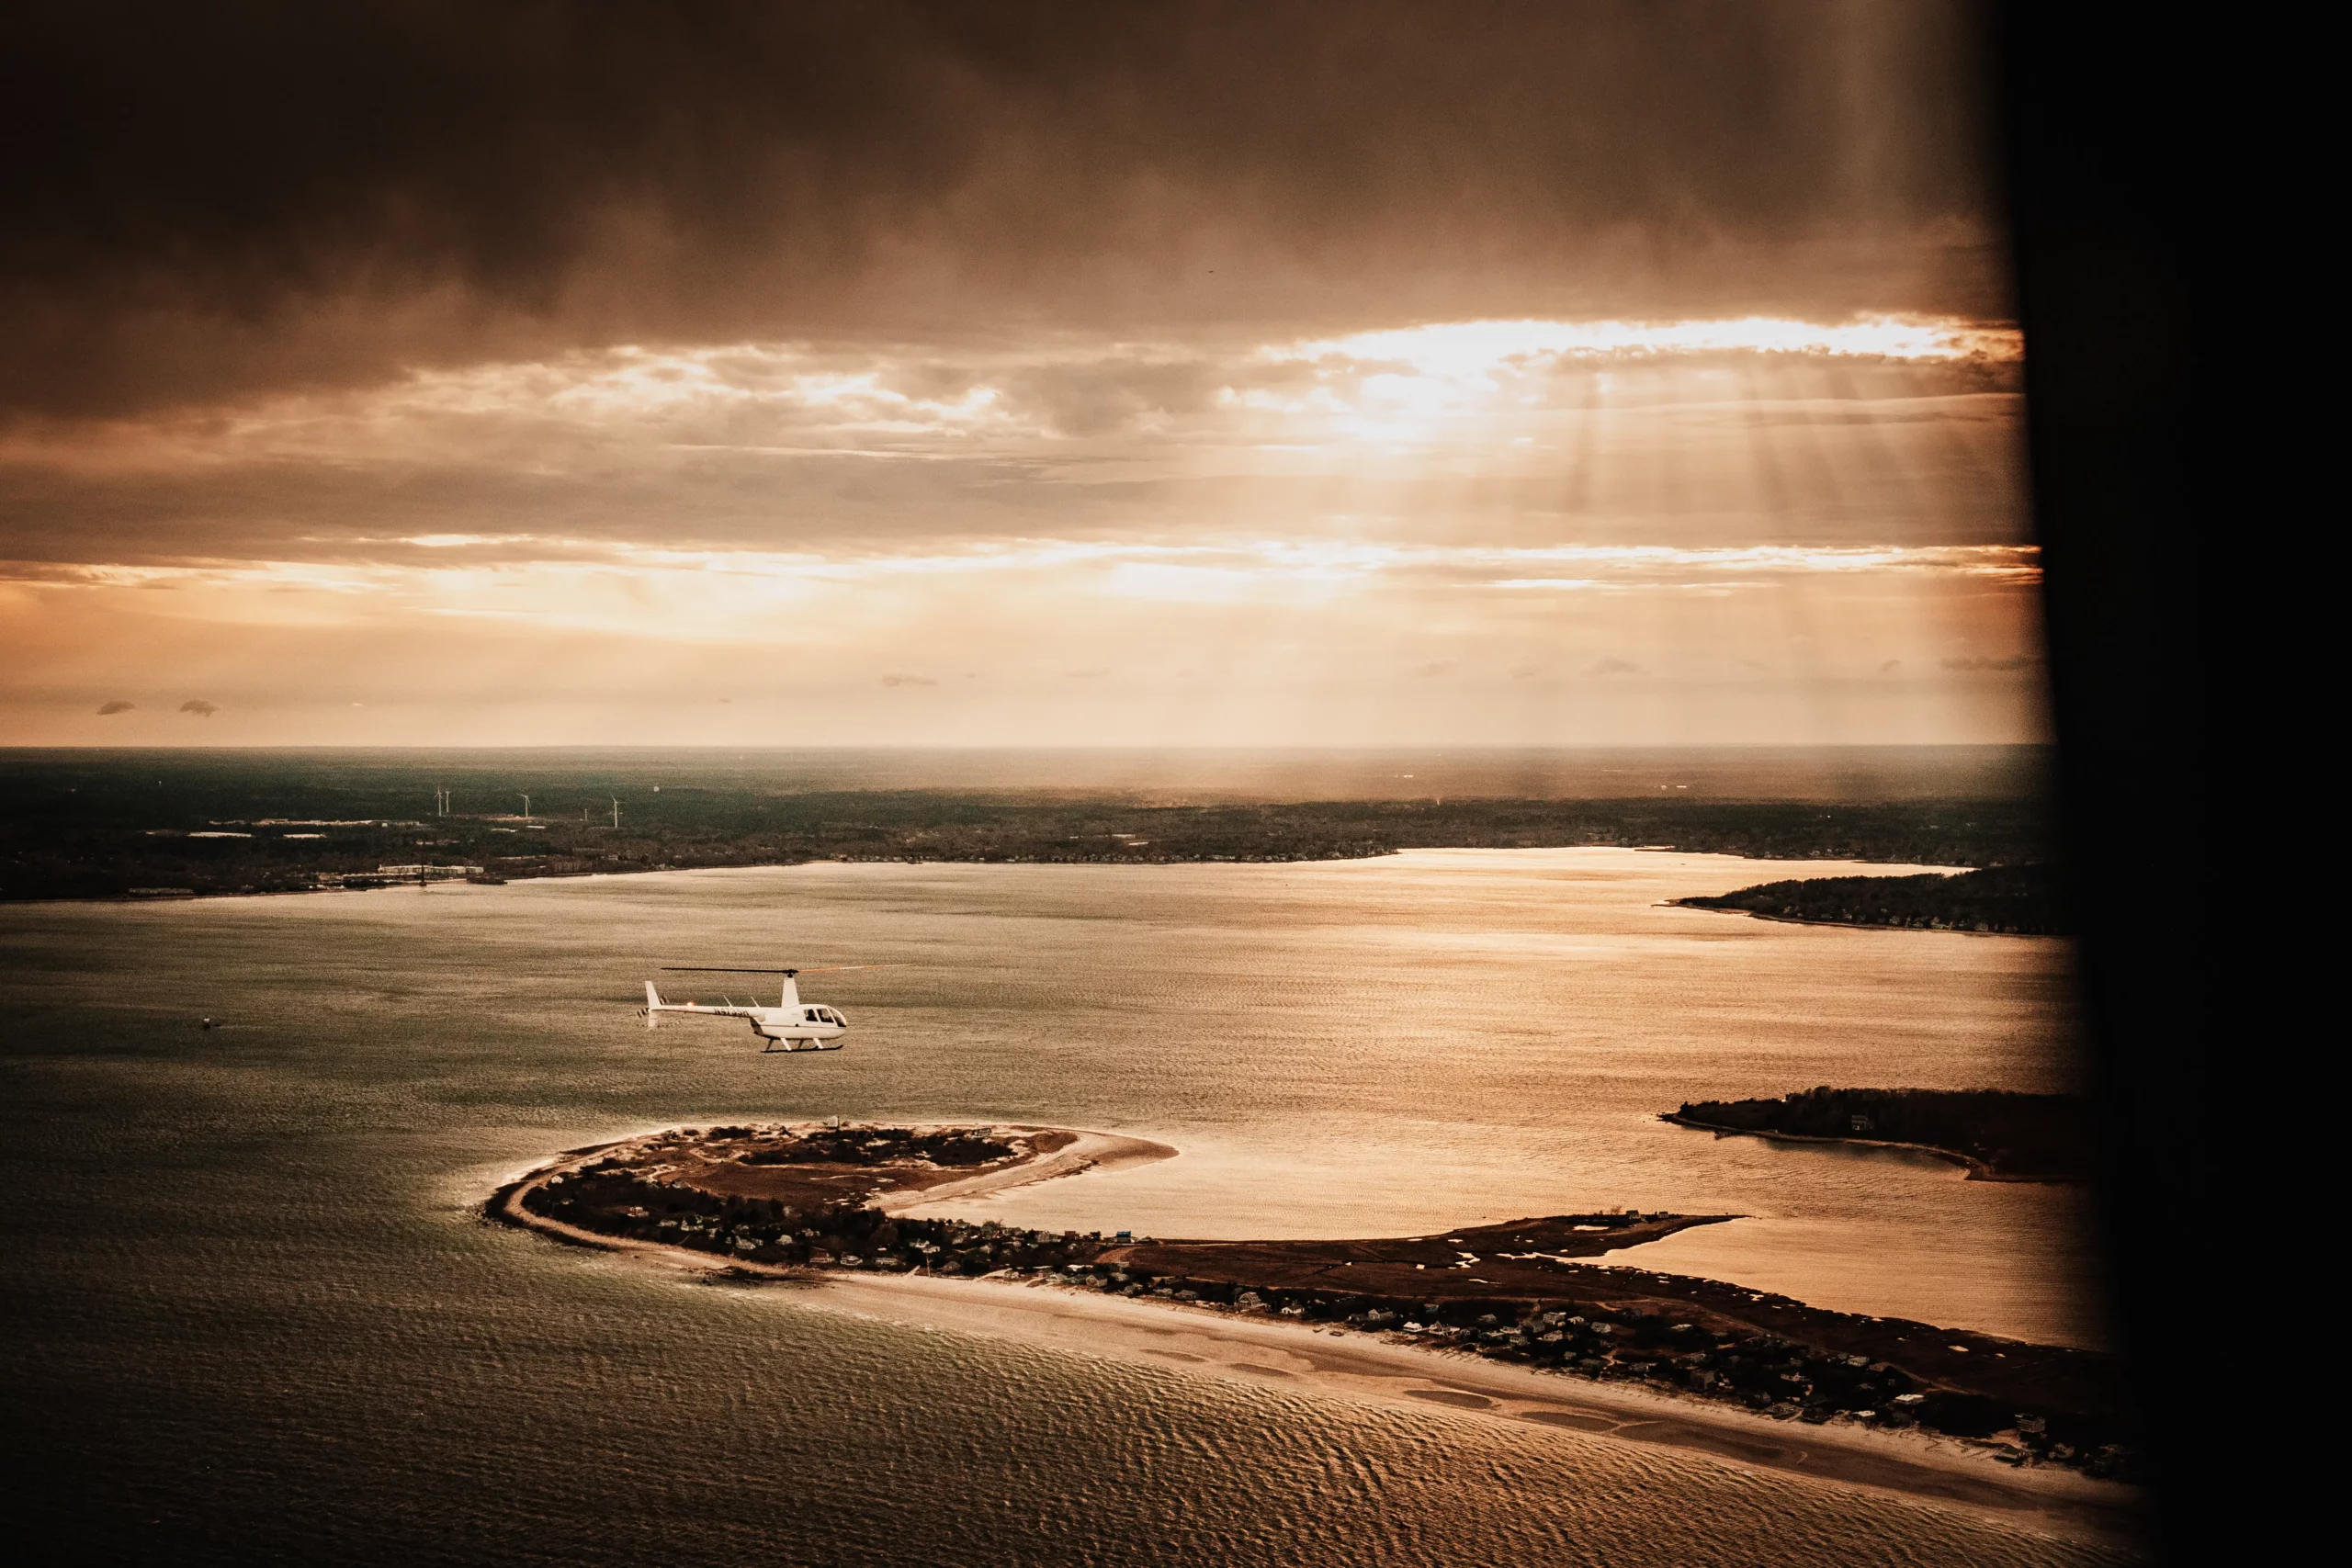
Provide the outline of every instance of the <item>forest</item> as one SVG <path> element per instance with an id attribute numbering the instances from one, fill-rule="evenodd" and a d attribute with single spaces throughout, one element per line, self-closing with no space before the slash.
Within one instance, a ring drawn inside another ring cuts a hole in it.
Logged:
<path id="1" fill-rule="evenodd" d="M 1921 928 L 2020 934 L 2071 934 L 2060 876 L 2053 865 L 2028 863 L 1990 865 L 1960 874 L 1925 874 L 1902 876 L 1851 876 L 1779 881 L 1739 889 L 1724 895 L 1684 897 L 1675 901 L 1684 907 L 1745 912 L 1768 918 L 1822 923 Z"/>

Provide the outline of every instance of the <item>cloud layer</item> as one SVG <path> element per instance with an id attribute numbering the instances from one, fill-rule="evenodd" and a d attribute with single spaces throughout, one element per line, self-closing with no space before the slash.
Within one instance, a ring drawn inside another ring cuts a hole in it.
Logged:
<path id="1" fill-rule="evenodd" d="M 0 128 L 13 150 L 0 195 L 0 406 L 84 414 L 378 379 L 403 369 L 631 343 L 997 341 L 1051 329 L 1184 337 L 1447 318 L 2006 313 L 1985 171 L 1978 8 L 1954 3 L 1884 6 L 1830 0 L 1732 8 L 1689 0 L 1475 7 L 1375 0 L 1339 7 L 1294 0 L 1098 6 L 878 0 L 854 7 L 423 4 L 362 8 L 217 1 L 161 7 L 96 1 L 18 17 L 0 73 Z"/>
<path id="2" fill-rule="evenodd" d="M 689 6 L 50 7 L 18 25 L 0 65 L 0 740 L 1305 742 L 2027 739 L 2040 734 L 2035 558 L 2019 499 L 2018 366 L 1989 203 L 1973 6 L 1607 0 L 1552 6 L 876 4 L 834 9 L 717 1 Z"/>
<path id="3" fill-rule="evenodd" d="M 487 561 L 563 550 L 566 540 L 819 550 L 1005 536 L 1190 539 L 1197 535 L 1690 542 L 2014 542 L 2018 539 L 2016 333 L 1946 321 L 1444 323 L 1352 337 L 1203 347 L 1057 336 L 1023 348 L 848 350 L 751 343 L 684 350 L 616 349 L 412 375 L 378 389 L 271 399 L 236 412 L 29 430 L 0 442 L 0 558 L 145 561 L 236 557 Z"/>

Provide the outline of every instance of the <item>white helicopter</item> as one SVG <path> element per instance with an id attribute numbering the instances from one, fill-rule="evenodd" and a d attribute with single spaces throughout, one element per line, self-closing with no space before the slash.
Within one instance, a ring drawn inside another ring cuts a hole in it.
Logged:
<path id="1" fill-rule="evenodd" d="M 656 1027 L 659 1016 L 664 1013 L 744 1020 L 763 1043 L 763 1055 L 780 1048 L 786 1052 L 840 1050 L 848 1026 L 842 1014 L 828 1005 L 805 1003 L 798 995 L 796 976 L 802 973 L 820 973 L 873 966 L 869 965 L 840 965 L 820 970 L 777 969 L 744 969 L 709 966 L 664 966 L 664 972 L 781 976 L 781 999 L 774 1007 L 724 1000 L 719 1005 L 664 1000 L 653 981 L 646 981 L 646 1005 L 641 1010 L 649 1029 Z"/>

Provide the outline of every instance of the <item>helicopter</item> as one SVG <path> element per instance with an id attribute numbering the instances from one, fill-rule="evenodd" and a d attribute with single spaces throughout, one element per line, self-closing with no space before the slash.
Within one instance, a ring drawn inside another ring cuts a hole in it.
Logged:
<path id="1" fill-rule="evenodd" d="M 798 994 L 796 976 L 803 973 L 821 973 L 874 966 L 853 964 L 817 969 L 752 969 L 710 966 L 663 966 L 664 972 L 775 976 L 782 977 L 780 999 L 774 1007 L 725 999 L 718 1005 L 664 999 L 653 980 L 645 982 L 646 1005 L 640 1010 L 650 1030 L 657 1026 L 659 1016 L 664 1013 L 744 1020 L 763 1043 L 762 1053 L 840 1050 L 848 1026 L 844 1016 L 830 1006 L 804 1002 Z"/>

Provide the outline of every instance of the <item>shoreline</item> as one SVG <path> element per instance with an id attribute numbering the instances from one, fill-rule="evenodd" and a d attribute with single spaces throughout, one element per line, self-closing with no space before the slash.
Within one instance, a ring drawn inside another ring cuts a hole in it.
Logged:
<path id="1" fill-rule="evenodd" d="M 1070 1134 L 1074 1140 L 1035 1161 L 927 1187 L 883 1190 L 876 1194 L 872 1205 L 891 1217 L 910 1216 L 935 1204 L 995 1195 L 1044 1181 L 1077 1176 L 1093 1170 L 1111 1171 L 1176 1157 L 1181 1151 L 1170 1145 L 1140 1137 L 1080 1130 L 1008 1123 L 1010 1131 L 1035 1134 L 1059 1133 Z"/>
<path id="2" fill-rule="evenodd" d="M 1775 1130 L 1727 1127 L 1682 1116 L 1678 1112 L 1658 1113 L 1661 1121 L 1690 1129 L 1708 1131 L 1717 1136 L 1752 1136 L 1774 1141 L 1915 1151 L 1966 1168 L 1964 1179 L 2002 1183 L 2041 1185 L 2081 1185 L 2084 1179 L 2052 1175 L 2022 1175 L 1999 1172 L 1973 1156 L 1961 1152 L 1931 1145 L 1895 1141 L 1789 1133 Z"/>
<path id="3" fill-rule="evenodd" d="M 805 859 L 722 863 L 702 865 L 674 863 L 589 870 L 515 871 L 492 876 L 369 881 L 358 886 L 324 885 L 228 890 L 164 888 L 150 894 L 120 893 L 0 898 L 0 906 L 28 907 L 50 904 L 140 906 L 314 895 L 418 892 L 437 886 L 502 886 L 541 882 L 570 882 L 685 873 L 775 870 L 833 864 L 1035 865 L 1094 868 L 1114 866 L 1147 869 L 1214 864 L 1238 865 L 1313 864 L 1377 860 L 1423 851 L 1469 850 L 1480 852 L 1573 850 L 1620 850 L 1627 852 L 1702 855 L 1775 864 L 1802 865 L 1823 859 L 1817 855 L 1793 858 L 1722 849 L 1690 849 L 1666 844 L 1578 843 L 1500 845 L 1399 844 L 1355 852 L 1318 854 L 1204 854 L 1085 860 L 981 856 L 820 855 Z M 1920 929 L 1869 926 L 1857 922 L 1816 920 L 1687 904 L 1680 899 L 1665 899 L 1651 907 L 1687 908 L 1791 923 L 1867 930 Z M 1868 865 L 1915 865 L 1920 862 L 1851 858 L 1847 863 Z M 1978 936 L 2021 936 L 2040 933 L 1958 931 L 1955 927 L 1945 933 Z"/>
<path id="4" fill-rule="evenodd" d="M 1397 1334 L 1295 1323 L 1169 1301 L 1108 1296 L 1001 1274 L 970 1278 L 849 1270 L 729 1258 L 679 1246 L 596 1233 L 529 1211 L 525 1195 L 634 1140 L 625 1138 L 567 1151 L 501 1185 L 482 1203 L 484 1219 L 643 1265 L 752 1287 L 796 1284 L 809 1291 L 807 1304 L 1257 1384 L 1295 1387 L 1427 1412 L 1433 1404 L 1467 1418 L 1510 1420 L 1702 1452 L 1720 1461 L 1791 1473 L 2032 1522 L 2055 1533 L 2117 1545 L 2143 1540 L 2144 1496 L 2137 1488 L 2055 1467 L 2014 1468 L 1995 1461 L 1992 1449 L 1927 1432 L 1786 1422 L 1724 1404 L 1620 1383 L 1597 1382 L 1420 1344 Z M 1097 1168 L 1088 1152 L 1110 1145 L 1169 1146 L 1114 1134 L 1077 1133 L 1075 1141 L 1032 1164 L 984 1174 L 964 1198 Z M 952 1197 L 942 1188 L 898 1191 L 899 1210 Z"/>
<path id="5" fill-rule="evenodd" d="M 1020 1342 L 1265 1388 L 1294 1389 L 1428 1413 L 1435 1406 L 1463 1418 L 1510 1421 L 1701 1453 L 1717 1461 L 2032 1522 L 2052 1533 L 2112 1544 L 2134 1544 L 2143 1537 L 2142 1494 L 2127 1485 L 2053 1469 L 2011 1470 L 1958 1439 L 1912 1433 L 1883 1433 L 1849 1425 L 1804 1426 L 1623 1384 L 1598 1382 L 1420 1345 L 1396 1336 L 1321 1329 L 1200 1306 L 1107 1297 L 1047 1284 L 921 1275 L 828 1274 L 805 1301 L 811 1307 Z"/>
<path id="6" fill-rule="evenodd" d="M 1691 902 L 1684 898 L 1660 900 L 1655 907 L 1678 908 L 1710 914 L 1742 917 L 1760 920 L 1843 930 L 1907 932 L 1985 938 L 2058 940 L 2066 941 L 2073 939 L 2057 933 L 1963 929 L 1951 926 L 1941 928 L 1826 919 L 1720 907 Z"/>

